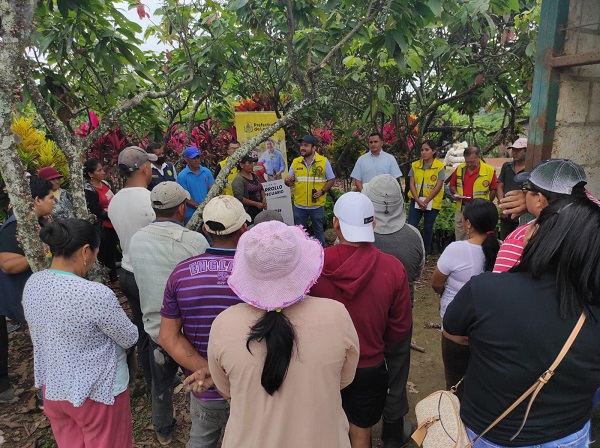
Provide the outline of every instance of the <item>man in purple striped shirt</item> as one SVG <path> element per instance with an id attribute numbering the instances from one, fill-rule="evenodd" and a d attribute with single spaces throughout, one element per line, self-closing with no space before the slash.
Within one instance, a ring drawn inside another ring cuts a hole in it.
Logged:
<path id="1" fill-rule="evenodd" d="M 212 386 L 207 359 L 207 349 L 210 330 L 213 320 L 226 308 L 241 302 L 228 286 L 227 280 L 232 271 L 235 251 L 239 238 L 246 230 L 250 218 L 239 201 L 231 196 L 218 196 L 210 201 L 206 206 L 203 213 L 204 231 L 210 234 L 213 244 L 204 254 L 190 258 L 178 264 L 167 281 L 163 303 L 160 313 L 162 317 L 158 342 L 169 354 L 173 359 L 186 369 L 186 375 L 199 371 L 205 374 L 204 391 L 190 395 L 190 411 L 192 422 L 187 448 L 211 448 L 216 446 L 229 415 L 229 405 Z"/>

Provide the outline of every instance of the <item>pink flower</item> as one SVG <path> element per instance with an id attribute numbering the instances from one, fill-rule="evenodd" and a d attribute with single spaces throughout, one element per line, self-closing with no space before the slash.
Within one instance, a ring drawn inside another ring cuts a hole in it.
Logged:
<path id="1" fill-rule="evenodd" d="M 140 20 L 142 20 L 146 17 L 150 18 L 150 16 L 146 11 L 146 6 L 140 1 L 142 0 L 137 0 L 138 5 L 137 6 L 137 12 Z"/>

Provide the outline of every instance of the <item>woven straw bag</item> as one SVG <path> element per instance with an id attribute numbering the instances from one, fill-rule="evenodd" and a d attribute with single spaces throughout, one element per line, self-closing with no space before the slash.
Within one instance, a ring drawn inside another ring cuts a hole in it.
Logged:
<path id="1" fill-rule="evenodd" d="M 416 415 L 419 425 L 412 437 L 418 445 L 427 448 L 464 448 L 470 446 L 470 441 L 466 432 L 465 426 L 460 417 L 460 403 L 458 398 L 450 391 L 441 390 L 433 393 L 417 403 L 415 410 Z"/>
<path id="2" fill-rule="evenodd" d="M 551 379 L 562 360 L 567 353 L 576 338 L 586 319 L 586 314 L 582 313 L 570 335 L 556 358 L 549 368 L 539 377 L 537 381 L 480 434 L 471 442 L 466 432 L 466 428 L 460 417 L 460 401 L 454 394 L 462 379 L 448 391 L 443 390 L 437 391 L 417 403 L 415 411 L 419 426 L 412 436 L 417 445 L 426 448 L 469 448 L 482 437 L 526 399 L 530 397 L 520 428 L 510 439 L 512 441 L 520 434 L 527 420 L 530 409 L 538 394 L 546 383 Z"/>

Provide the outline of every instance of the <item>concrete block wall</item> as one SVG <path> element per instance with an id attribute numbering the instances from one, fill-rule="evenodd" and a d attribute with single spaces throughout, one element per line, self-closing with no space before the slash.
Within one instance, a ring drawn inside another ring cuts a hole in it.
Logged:
<path id="1" fill-rule="evenodd" d="M 594 196 L 600 197 L 600 64 L 569 68 L 561 71 L 556 127 L 552 156 L 572 159 L 584 167 L 588 178 L 588 188 Z M 564 54 L 568 55 L 600 51 L 600 0 L 570 0 L 570 6 Z"/>

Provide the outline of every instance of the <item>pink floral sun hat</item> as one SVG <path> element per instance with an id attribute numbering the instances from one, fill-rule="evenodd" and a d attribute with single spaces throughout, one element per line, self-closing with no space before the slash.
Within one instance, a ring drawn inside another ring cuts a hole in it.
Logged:
<path id="1" fill-rule="evenodd" d="M 316 240 L 309 237 L 301 228 L 287 225 L 278 221 L 269 221 L 255 225 L 251 230 L 244 233 L 239 240 L 234 260 L 233 272 L 228 279 L 229 286 L 240 299 L 253 306 L 268 311 L 283 309 L 304 298 L 309 290 L 319 277 L 323 267 L 324 253 L 321 244 Z"/>

